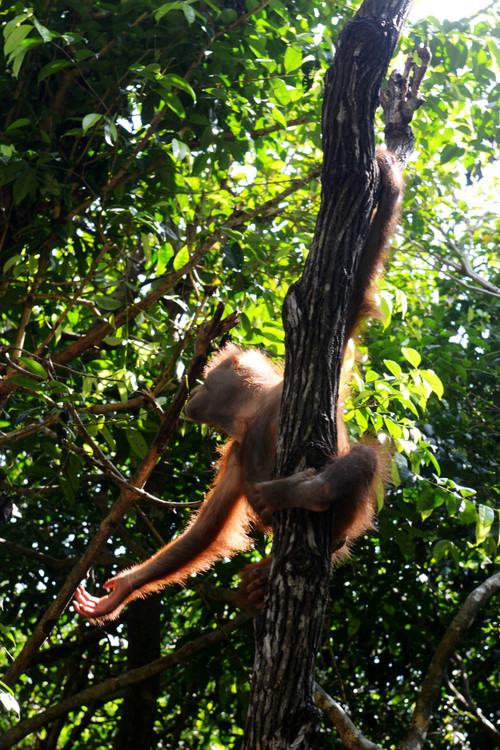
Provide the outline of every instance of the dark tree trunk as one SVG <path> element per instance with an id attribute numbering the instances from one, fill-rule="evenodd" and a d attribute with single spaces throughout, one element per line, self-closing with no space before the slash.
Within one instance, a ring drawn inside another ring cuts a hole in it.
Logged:
<path id="1" fill-rule="evenodd" d="M 114 750 L 148 750 L 155 747 L 153 730 L 156 717 L 159 686 L 159 675 L 155 675 L 126 689 L 122 706 L 120 723 L 114 741 Z M 127 615 L 127 634 L 128 638 L 127 661 L 128 670 L 132 670 L 157 660 L 161 654 L 160 619 L 161 597 L 157 594 L 133 603 L 129 607 Z"/>
<path id="2" fill-rule="evenodd" d="M 375 165 L 374 115 L 379 103 L 381 85 L 411 6 L 411 0 L 367 0 L 341 33 L 335 58 L 326 76 L 322 123 L 324 157 L 321 202 L 314 237 L 301 279 L 289 289 L 283 309 L 286 348 L 285 377 L 276 460 L 276 476 L 289 475 L 307 466 L 320 468 L 336 446 L 336 410 L 346 314 L 359 257 L 365 239 L 378 188 Z M 276 514 L 273 519 L 274 540 L 273 564 L 264 608 L 256 623 L 256 652 L 252 691 L 243 750 L 289 749 L 304 750 L 311 747 L 321 719 L 313 701 L 316 656 L 319 648 L 330 575 L 332 512 L 318 514 L 295 511 Z"/>

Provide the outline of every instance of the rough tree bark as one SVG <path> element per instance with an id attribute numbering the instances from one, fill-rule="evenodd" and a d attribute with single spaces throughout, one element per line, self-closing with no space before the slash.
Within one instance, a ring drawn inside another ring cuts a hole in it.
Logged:
<path id="1" fill-rule="evenodd" d="M 276 476 L 286 476 L 307 467 L 320 468 L 336 446 L 336 409 L 346 313 L 360 252 L 368 231 L 371 213 L 377 197 L 378 181 L 375 165 L 374 115 L 379 103 L 381 85 L 411 6 L 411 0 L 366 0 L 340 35 L 334 61 L 326 76 L 322 123 L 324 155 L 321 200 L 314 237 L 301 279 L 289 289 L 283 308 L 286 350 L 285 377 L 276 460 Z M 274 514 L 273 564 L 264 607 L 256 622 L 256 651 L 252 690 L 243 749 L 248 750 L 309 749 L 319 729 L 319 713 L 313 702 L 316 656 L 319 649 L 330 574 L 332 511 L 320 514 L 297 511 Z"/>
<path id="2" fill-rule="evenodd" d="M 160 681 L 159 674 L 149 677 L 138 685 L 129 686 L 125 691 L 119 726 L 113 742 L 113 750 L 149 750 L 157 745 L 154 733 L 154 724 L 157 716 Z M 159 593 L 147 598 L 132 603 L 127 614 L 127 669 L 134 670 L 155 661 L 161 657 L 161 630 L 160 625 L 161 599 Z"/>

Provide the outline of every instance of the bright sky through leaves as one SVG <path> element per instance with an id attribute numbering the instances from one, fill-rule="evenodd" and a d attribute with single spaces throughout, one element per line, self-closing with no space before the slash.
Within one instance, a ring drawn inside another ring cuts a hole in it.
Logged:
<path id="1" fill-rule="evenodd" d="M 416 20 L 426 16 L 434 16 L 441 20 L 445 18 L 452 20 L 460 18 L 465 18 L 488 6 L 487 0 L 439 0 L 439 3 L 434 0 L 416 0 L 410 15 L 410 20 Z"/>

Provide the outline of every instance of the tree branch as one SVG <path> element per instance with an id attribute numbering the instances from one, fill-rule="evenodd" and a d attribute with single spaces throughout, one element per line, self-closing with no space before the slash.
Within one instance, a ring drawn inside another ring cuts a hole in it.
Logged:
<path id="1" fill-rule="evenodd" d="M 342 359 L 344 328 L 353 283 L 378 189 L 375 161 L 374 119 L 383 78 L 411 6 L 411 0 L 366 0 L 339 36 L 334 62 L 326 75 L 322 118 L 323 160 L 321 203 L 312 244 L 301 279 L 289 289 L 282 312 L 285 335 L 285 375 L 276 453 L 276 475 L 287 476 L 306 467 L 321 468 L 327 455 L 335 454 L 337 442 L 335 416 Z M 315 661 L 321 637 L 331 563 L 331 531 L 334 519 L 333 510 L 318 514 L 295 510 L 273 514 L 273 561 L 263 609 L 256 621 L 256 653 L 251 697 L 243 748 L 249 750 L 262 746 L 276 750 L 293 746 L 299 750 L 310 747 L 319 723 L 319 715 L 313 704 Z"/>
<path id="2" fill-rule="evenodd" d="M 209 632 L 186 644 L 174 652 L 146 665 L 129 671 L 124 674 L 103 681 L 63 700 L 34 716 L 19 723 L 0 737 L 0 750 L 6 750 L 14 746 L 23 738 L 57 719 L 92 703 L 113 698 L 117 692 L 129 686 L 137 684 L 150 677 L 187 661 L 202 650 L 224 642 L 230 633 L 240 628 L 253 617 L 248 613 L 242 613 L 223 626 Z"/>
<path id="3" fill-rule="evenodd" d="M 102 197 L 115 188 L 125 176 L 127 171 L 135 160 L 152 138 L 156 132 L 170 106 L 167 102 L 163 107 L 157 112 L 143 137 L 137 144 L 118 171 L 108 181 L 101 190 Z M 261 0 L 261 2 L 253 9 L 239 17 L 231 24 L 217 32 L 195 59 L 192 63 L 183 77 L 185 81 L 189 81 L 193 73 L 203 60 L 208 51 L 216 41 L 233 29 L 243 23 L 250 17 L 254 15 L 268 4 L 270 0 Z M 65 221 L 68 221 L 87 208 L 95 199 L 95 195 L 85 201 L 66 215 Z M 179 89 L 173 88 L 173 94 L 179 93 Z"/>
<path id="4" fill-rule="evenodd" d="M 19 545 L 4 539 L 0 537 L 0 554 L 6 554 L 10 553 L 14 555 L 34 560 L 39 564 L 56 571 L 60 571 L 69 569 L 77 562 L 77 558 L 57 559 L 36 550 Z M 111 565 L 116 563 L 116 557 L 110 553 L 102 552 L 99 557 L 99 564 L 104 565 Z"/>
<path id="5" fill-rule="evenodd" d="M 114 532 L 117 525 L 136 498 L 136 492 L 123 487 L 120 495 L 102 522 L 98 531 L 84 554 L 74 567 L 56 598 L 40 620 L 18 656 L 4 676 L 4 682 L 11 686 L 25 670 L 31 659 L 47 637 L 72 598 L 77 586 L 87 573 L 106 541 Z M 161 426 L 143 461 L 136 471 L 130 483 L 135 488 L 142 489 L 176 429 L 179 415 L 187 397 L 188 387 L 192 387 L 202 372 L 209 354 L 212 340 L 222 335 L 236 325 L 237 317 L 234 313 L 222 319 L 224 305 L 220 303 L 212 320 L 205 323 L 199 327 L 194 356 L 185 378 L 181 383 Z"/>
<path id="6" fill-rule="evenodd" d="M 482 277 L 473 270 L 467 256 L 459 251 L 458 249 L 450 240 L 446 239 L 451 248 L 459 255 L 460 262 L 455 261 L 438 253 L 423 245 L 416 240 L 410 240 L 411 245 L 418 249 L 424 261 L 428 262 L 431 266 L 440 272 L 444 273 L 457 284 L 474 294 L 486 294 L 496 298 L 500 298 L 500 288 Z M 474 286 L 469 284 L 454 274 L 446 270 L 446 267 L 457 273 L 461 273 L 474 281 L 479 286 Z M 429 255 L 436 263 L 432 263 L 424 257 Z"/>
<path id="7" fill-rule="evenodd" d="M 397 750 L 421 750 L 424 745 L 433 708 L 437 699 L 447 666 L 452 656 L 472 625 L 480 609 L 494 596 L 500 592 L 500 572 L 486 580 L 469 594 L 462 607 L 446 631 L 434 654 L 424 679 L 417 699 L 408 734 L 404 740 L 399 746 Z"/>
<path id="8" fill-rule="evenodd" d="M 380 746 L 367 739 L 357 728 L 337 701 L 330 696 L 317 683 L 315 684 L 314 695 L 315 703 L 328 717 L 337 730 L 340 738 L 343 744 L 349 750 L 383 750 Z"/>
<path id="9" fill-rule="evenodd" d="M 476 704 L 471 694 L 468 677 L 463 661 L 459 655 L 455 654 L 453 658 L 458 663 L 460 671 L 460 676 L 462 684 L 462 693 L 457 689 L 449 677 L 445 674 L 444 680 L 447 688 L 457 699 L 461 704 L 464 709 L 476 719 L 477 723 L 498 748 L 500 745 L 500 732 L 484 715 L 480 708 Z"/>
<path id="10" fill-rule="evenodd" d="M 319 176 L 319 168 L 315 168 L 305 176 L 291 181 L 288 187 L 272 198 L 251 210 L 242 211 L 238 208 L 233 211 L 232 215 L 209 236 L 192 255 L 188 262 L 178 270 L 165 276 L 154 290 L 141 300 L 131 304 L 114 315 L 114 327 L 108 322 L 99 324 L 85 335 L 71 344 L 64 350 L 53 356 L 54 364 L 66 364 L 72 361 L 89 348 L 98 344 L 115 329 L 132 320 L 138 315 L 160 299 L 179 282 L 182 277 L 194 269 L 217 242 L 223 242 L 226 237 L 225 228 L 233 229 L 242 227 L 249 222 L 265 218 L 271 218 L 275 215 L 279 205 L 284 199 Z"/>
<path id="11" fill-rule="evenodd" d="M 16 333 L 15 342 L 11 358 L 16 359 L 20 356 L 20 352 L 24 346 L 25 332 L 30 319 L 33 307 L 35 303 L 35 296 L 44 278 L 44 274 L 49 261 L 50 256 L 49 249 L 42 253 L 39 260 L 37 272 L 34 280 L 29 290 L 25 301 Z M 5 377 L 9 377 L 12 373 L 11 367 L 7 368 Z"/>

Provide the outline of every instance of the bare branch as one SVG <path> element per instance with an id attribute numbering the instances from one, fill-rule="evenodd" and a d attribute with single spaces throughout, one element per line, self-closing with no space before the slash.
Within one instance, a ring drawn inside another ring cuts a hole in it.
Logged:
<path id="1" fill-rule="evenodd" d="M 476 704 L 471 694 L 468 677 L 463 660 L 458 654 L 454 654 L 454 661 L 458 664 L 460 672 L 460 677 L 462 684 L 462 692 L 459 691 L 448 676 L 445 676 L 445 683 L 448 688 L 467 711 L 470 714 L 475 718 L 478 724 L 497 747 L 500 747 L 500 732 L 484 715 L 480 708 Z"/>
<path id="2" fill-rule="evenodd" d="M 486 580 L 470 593 L 458 613 L 446 631 L 437 648 L 424 679 L 417 699 L 409 731 L 406 738 L 399 746 L 398 750 L 420 750 L 424 745 L 432 712 L 450 659 L 472 625 L 480 609 L 494 596 L 500 592 L 500 572 Z"/>
<path id="3" fill-rule="evenodd" d="M 142 499 L 149 503 L 165 509 L 194 509 L 200 507 L 203 501 L 186 502 L 168 501 L 164 501 L 141 488 L 135 486 L 124 477 L 112 463 L 102 454 L 104 458 L 96 457 L 92 457 L 82 448 L 69 441 L 65 441 L 66 448 L 97 468 L 111 481 L 123 490 L 127 491 L 137 499 Z M 52 432 L 47 435 L 55 441 L 58 437 Z M 47 434 L 47 430 L 43 430 Z"/>
<path id="4" fill-rule="evenodd" d="M 12 355 L 13 359 L 17 359 L 24 343 L 26 328 L 30 319 L 32 310 L 35 303 L 35 297 L 39 287 L 44 279 L 44 275 L 49 259 L 49 252 L 47 248 L 42 254 L 39 260 L 37 273 L 33 283 L 27 295 L 19 323 L 17 328 L 14 349 Z M 6 378 L 10 375 L 12 371 L 8 367 L 6 373 Z"/>
<path id="5" fill-rule="evenodd" d="M 446 238 L 447 243 L 460 256 L 460 262 L 454 261 L 448 257 L 444 257 L 437 252 L 423 245 L 416 240 L 410 240 L 411 245 L 417 249 L 423 259 L 439 271 L 444 273 L 453 281 L 474 294 L 487 294 L 496 298 L 500 298 L 500 288 L 496 286 L 478 274 L 473 270 L 467 255 L 461 252 L 452 241 Z M 474 286 L 469 284 L 457 276 L 459 273 L 464 274 L 480 286 Z M 435 262 L 431 262 L 426 256 L 430 256 Z M 451 269 L 454 273 L 447 271 L 447 268 Z"/>
<path id="6" fill-rule="evenodd" d="M 367 739 L 356 727 L 339 703 L 330 696 L 316 683 L 314 689 L 314 699 L 316 704 L 328 717 L 337 730 L 340 738 L 344 746 L 350 750 L 383 750 L 380 746 Z"/>
<path id="7" fill-rule="evenodd" d="M 37 355 L 44 350 L 57 331 L 63 321 L 78 301 L 78 298 L 93 275 L 95 270 L 110 248 L 110 243 L 105 243 L 101 251 L 93 261 L 86 275 L 78 286 L 71 299 L 68 303 L 63 311 L 53 325 L 51 325 L 49 332 L 43 341 L 36 350 L 35 355 Z"/>
<path id="8" fill-rule="evenodd" d="M 283 126 L 279 123 L 274 123 L 274 124 L 249 131 L 249 137 L 253 140 L 255 140 L 269 134 L 282 130 Z M 312 117 L 302 115 L 304 116 L 287 120 L 286 125 L 287 128 L 295 127 L 299 125 L 306 124 L 313 121 Z M 225 142 L 234 142 L 237 140 L 237 136 L 231 132 L 225 132 L 220 135 L 221 140 Z M 193 139 L 188 142 L 189 147 L 192 148 L 198 147 L 200 143 L 199 139 Z"/>

